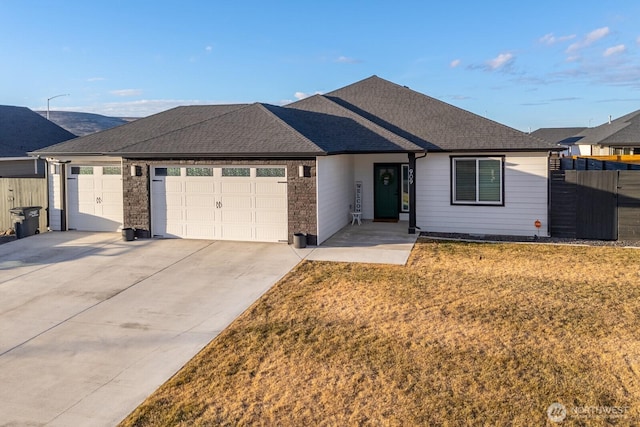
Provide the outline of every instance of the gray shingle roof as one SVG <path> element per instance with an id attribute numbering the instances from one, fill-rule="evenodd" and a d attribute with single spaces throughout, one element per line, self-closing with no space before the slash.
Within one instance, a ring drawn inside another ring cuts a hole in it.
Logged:
<path id="1" fill-rule="evenodd" d="M 77 137 L 76 136 L 52 122 L 47 120 L 37 113 L 25 107 L 9 106 L 0 106 L 0 157 L 15 157 L 26 156 L 27 152 L 39 149 L 64 141 Z"/>
<path id="2" fill-rule="evenodd" d="M 51 146 L 38 150 L 35 154 L 46 154 L 50 153 L 61 154 L 72 154 L 76 153 L 95 154 L 114 152 L 122 149 L 127 146 L 147 140 L 230 112 L 245 106 L 244 104 L 228 105 L 182 106 L 103 131 L 88 135 L 66 143 Z"/>
<path id="3" fill-rule="evenodd" d="M 623 146 L 640 146 L 640 110 L 638 110 L 612 121 L 593 128 L 587 128 L 575 136 L 581 137 L 580 143 L 584 144 L 610 146 L 610 145 Z"/>
<path id="4" fill-rule="evenodd" d="M 272 113 L 272 109 L 284 109 L 280 107 L 276 107 L 255 103 L 186 127 L 181 128 L 147 140 L 126 146 L 112 152 L 117 155 L 128 156 L 159 156 L 172 154 L 206 156 L 257 156 L 280 155 L 321 155 L 325 152 L 318 146 L 283 122 L 279 117 Z"/>
<path id="5" fill-rule="evenodd" d="M 568 127 L 564 128 L 541 128 L 531 133 L 532 136 L 554 143 L 565 145 L 571 145 L 579 142 L 583 137 L 575 136 L 587 128 L 582 127 Z"/>
<path id="6" fill-rule="evenodd" d="M 383 79 L 373 76 L 364 80 L 326 94 L 327 97 L 412 142 L 432 151 L 535 150 L 548 150 L 559 149 L 556 145 L 536 138 L 517 130 L 498 123 Z"/>

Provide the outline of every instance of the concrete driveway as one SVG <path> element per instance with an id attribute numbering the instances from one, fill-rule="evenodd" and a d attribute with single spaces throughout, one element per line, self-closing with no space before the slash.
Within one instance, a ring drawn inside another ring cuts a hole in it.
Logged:
<path id="1" fill-rule="evenodd" d="M 67 232 L 41 234 L 0 246 L 0 425 L 95 426 L 111 426 L 119 422 L 159 386 L 167 380 L 233 320 L 301 260 L 289 245 L 189 240 L 146 240 L 123 242 L 118 234 Z"/>

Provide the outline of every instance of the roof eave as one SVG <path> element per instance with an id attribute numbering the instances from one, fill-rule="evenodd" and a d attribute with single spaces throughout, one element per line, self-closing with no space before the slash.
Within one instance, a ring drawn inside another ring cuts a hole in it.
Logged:
<path id="1" fill-rule="evenodd" d="M 151 159 L 174 158 L 179 158 L 183 159 L 192 158 L 274 158 L 306 158 L 320 156 L 325 156 L 329 153 L 323 152 L 278 152 L 234 153 L 227 153 L 223 152 L 217 153 L 172 153 L 134 152 L 115 152 L 108 155 L 126 158 L 147 158 Z"/>

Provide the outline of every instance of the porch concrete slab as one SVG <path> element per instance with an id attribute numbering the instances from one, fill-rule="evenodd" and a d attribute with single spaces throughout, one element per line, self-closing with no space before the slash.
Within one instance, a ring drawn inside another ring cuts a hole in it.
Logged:
<path id="1" fill-rule="evenodd" d="M 363 220 L 361 225 L 348 225 L 339 231 L 319 246 L 295 250 L 299 255 L 307 260 L 322 261 L 393 264 L 405 265 L 419 234 L 408 234 L 408 223 L 403 221 L 394 223 L 382 222 L 374 222 L 370 220 Z"/>
<path id="2" fill-rule="evenodd" d="M 165 382 L 232 321 L 301 260 L 289 245 L 279 244 L 154 239 L 123 242 L 118 233 L 52 232 L 23 239 L 0 246 L 0 404 L 0 425 L 91 426 L 114 426 L 127 415 L 159 386 Z"/>

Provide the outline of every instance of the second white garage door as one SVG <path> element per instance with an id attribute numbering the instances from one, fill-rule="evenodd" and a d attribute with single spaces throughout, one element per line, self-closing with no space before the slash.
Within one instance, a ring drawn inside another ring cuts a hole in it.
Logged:
<path id="1" fill-rule="evenodd" d="M 123 218 L 123 189 L 121 167 L 117 165 L 71 166 L 67 177 L 68 205 L 68 229 L 87 231 L 117 231 L 122 226 Z"/>
<path id="2" fill-rule="evenodd" d="M 151 180 L 152 230 L 153 236 L 202 239 L 276 242 L 287 241 L 287 193 L 286 168 L 273 166 L 255 167 L 226 167 L 214 166 L 180 167 L 152 167 Z"/>

